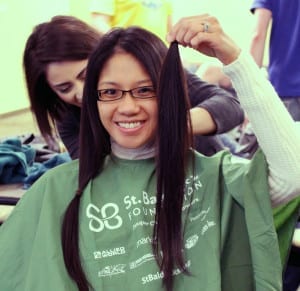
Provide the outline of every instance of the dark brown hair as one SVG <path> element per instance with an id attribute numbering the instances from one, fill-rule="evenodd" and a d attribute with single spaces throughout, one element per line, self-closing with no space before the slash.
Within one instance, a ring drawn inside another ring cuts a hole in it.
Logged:
<path id="1" fill-rule="evenodd" d="M 33 112 L 40 130 L 46 141 L 53 139 L 55 125 L 54 121 L 62 119 L 62 113 L 66 110 L 81 111 L 77 107 L 67 104 L 58 97 L 48 84 L 45 73 L 47 66 L 51 63 L 65 61 L 76 61 L 88 59 L 98 42 L 101 35 L 86 23 L 72 16 L 55 16 L 48 22 L 41 23 L 34 28 L 26 43 L 23 56 L 23 64 L 27 88 L 32 112 Z"/>
<path id="2" fill-rule="evenodd" d="M 153 233 L 153 249 L 158 265 L 164 274 L 163 281 L 166 290 L 172 290 L 173 284 L 173 271 L 175 266 L 187 274 L 184 261 L 182 237 L 183 237 L 182 215 L 181 211 L 183 204 L 185 171 L 188 148 L 191 140 L 188 135 L 189 109 L 184 75 L 181 63 L 177 44 L 173 43 L 169 50 L 159 38 L 146 30 L 136 27 L 131 27 L 127 29 L 116 29 L 104 35 L 89 61 L 87 70 L 82 109 L 80 135 L 79 185 L 76 195 L 67 208 L 62 227 L 62 244 L 65 264 L 70 276 L 77 284 L 80 291 L 88 290 L 89 284 L 81 266 L 79 254 L 78 214 L 81 194 L 89 181 L 101 172 L 105 157 L 111 153 L 110 137 L 100 121 L 97 105 L 97 85 L 100 73 L 107 60 L 119 50 L 129 53 L 136 58 L 148 73 L 154 86 L 157 90 L 159 117 L 158 123 L 157 140 L 158 145 L 156 162 L 157 178 L 157 198 L 155 222 Z M 91 147 L 98 150 L 91 151 Z"/>

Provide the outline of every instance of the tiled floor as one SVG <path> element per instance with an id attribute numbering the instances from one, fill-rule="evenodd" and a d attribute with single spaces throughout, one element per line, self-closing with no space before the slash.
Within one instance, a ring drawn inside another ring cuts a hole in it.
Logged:
<path id="1" fill-rule="evenodd" d="M 17 136 L 31 133 L 38 134 L 38 130 L 37 126 L 29 109 L 25 109 L 19 111 L 6 114 L 0 115 L 0 139 L 7 137 Z"/>

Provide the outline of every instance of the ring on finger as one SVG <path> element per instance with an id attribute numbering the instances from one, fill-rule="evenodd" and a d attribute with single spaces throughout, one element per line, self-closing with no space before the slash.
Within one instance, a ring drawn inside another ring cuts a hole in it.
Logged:
<path id="1" fill-rule="evenodd" d="M 203 25 L 203 31 L 204 33 L 208 33 L 209 31 L 209 23 L 205 22 L 201 24 Z"/>

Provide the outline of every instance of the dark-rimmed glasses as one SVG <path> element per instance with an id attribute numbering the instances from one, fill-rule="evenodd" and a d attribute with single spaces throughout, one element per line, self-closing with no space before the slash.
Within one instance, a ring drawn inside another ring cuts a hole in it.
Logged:
<path id="1" fill-rule="evenodd" d="M 140 99 L 143 99 L 152 98 L 156 96 L 156 94 L 155 90 L 153 86 L 142 86 L 144 87 L 140 87 L 134 88 L 130 90 L 124 90 L 112 88 L 103 89 L 97 90 L 98 94 L 98 100 L 104 102 L 106 102 L 118 100 L 124 97 L 126 93 L 129 93 L 132 97 Z"/>

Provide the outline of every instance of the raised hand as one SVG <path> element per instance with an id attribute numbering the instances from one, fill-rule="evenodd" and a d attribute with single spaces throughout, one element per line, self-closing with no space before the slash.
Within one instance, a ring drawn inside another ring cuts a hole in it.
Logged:
<path id="1" fill-rule="evenodd" d="M 185 17 L 179 20 L 171 29 L 167 36 L 167 41 L 170 42 L 176 41 L 182 45 L 190 47 L 208 56 L 215 57 L 219 59 L 224 65 L 226 65 L 234 61 L 238 56 L 240 52 L 240 48 L 235 43 L 223 30 L 218 20 L 214 17 L 207 14 L 197 16 Z"/>

